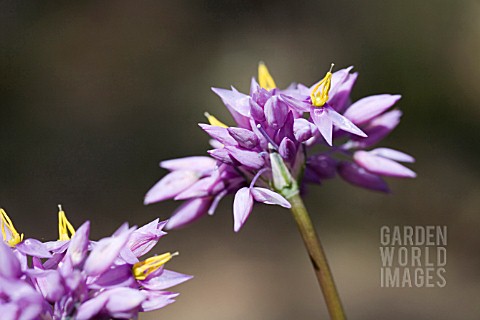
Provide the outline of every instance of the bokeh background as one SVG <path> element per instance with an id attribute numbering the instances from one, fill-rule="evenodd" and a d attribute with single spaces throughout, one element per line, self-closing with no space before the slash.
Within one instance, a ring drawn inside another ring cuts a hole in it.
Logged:
<path id="1" fill-rule="evenodd" d="M 472 0 L 336 1 L 114 1 L 108 2 L 0 1 L 0 203 L 14 219 L 16 227 L 27 235 L 49 240 L 56 238 L 56 204 L 61 203 L 75 226 L 91 219 L 93 239 L 108 235 L 124 221 L 140 225 L 158 217 L 166 219 L 178 204 L 172 201 L 145 207 L 142 203 L 144 193 L 166 172 L 158 167 L 159 160 L 206 153 L 208 138 L 195 124 L 204 121 L 203 111 L 209 111 L 228 123 L 228 114 L 210 88 L 234 86 L 245 92 L 260 60 L 266 61 L 280 88 L 294 81 L 310 84 L 322 77 L 332 61 L 340 68 L 352 65 L 361 74 L 353 93 L 355 99 L 375 93 L 400 93 L 404 96 L 398 105 L 405 113 L 401 124 L 383 144 L 414 154 L 418 162 L 411 167 L 419 173 L 416 180 L 391 181 L 392 195 L 375 194 L 334 180 L 311 190 L 306 200 L 327 252 L 349 319 L 480 319 L 480 147 L 480 93 L 480 2 Z M 182 293 L 175 304 L 157 312 L 143 315 L 140 319 L 325 319 L 327 313 L 307 257 L 293 221 L 287 210 L 258 205 L 240 234 L 234 234 L 230 198 L 225 199 L 214 217 L 207 217 L 185 229 L 171 232 L 156 246 L 156 252 L 178 250 L 182 254 L 169 263 L 171 269 L 195 275 L 195 279 L 174 289 Z M 380 289 L 379 227 L 383 225 L 448 225 L 447 287 L 440 289 Z"/>

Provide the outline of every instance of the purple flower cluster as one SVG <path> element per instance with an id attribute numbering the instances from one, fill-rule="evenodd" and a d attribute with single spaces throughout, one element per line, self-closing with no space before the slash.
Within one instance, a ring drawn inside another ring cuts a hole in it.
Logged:
<path id="1" fill-rule="evenodd" d="M 166 232 L 162 231 L 166 223 L 157 219 L 140 228 L 130 227 L 125 223 L 109 237 L 96 241 L 89 240 L 90 223 L 88 221 L 75 231 L 62 210 L 59 211 L 59 240 L 44 243 L 34 239 L 23 240 L 23 235 L 18 234 L 4 210 L 0 209 L 3 241 L 0 241 L 0 309 L 1 319 L 9 320 L 50 319 L 108 319 L 112 318 L 125 319 L 137 318 L 139 312 L 155 310 L 172 303 L 178 294 L 164 290 L 192 278 L 186 275 L 164 269 L 164 265 L 175 254 L 167 253 L 140 261 L 139 258 L 148 252 Z"/>
<path id="2" fill-rule="evenodd" d="M 415 173 L 398 162 L 414 162 L 414 158 L 402 152 L 387 148 L 371 148 L 390 133 L 398 125 L 402 112 L 396 109 L 390 110 L 399 99 L 400 95 L 382 94 L 370 96 L 351 103 L 350 93 L 358 75 L 351 72 L 351 67 L 334 72 L 329 71 L 324 78 L 310 87 L 294 83 L 284 90 L 278 89 L 266 67 L 262 62 L 259 66 L 259 82 L 252 78 L 249 95 L 242 93 L 233 88 L 229 90 L 213 88 L 214 92 L 220 97 L 235 121 L 236 126 L 228 126 L 206 112 L 209 123 L 199 125 L 210 136 L 213 149 L 208 151 L 210 157 L 198 156 L 162 161 L 159 166 L 171 171 L 149 190 L 145 197 L 145 204 L 171 199 L 186 201 L 174 213 L 166 227 L 175 228 L 183 226 L 208 213 L 213 214 L 220 200 L 227 194 L 235 193 L 233 208 L 235 232 L 241 228 L 252 210 L 254 202 L 290 207 L 289 197 L 305 189 L 305 183 L 319 184 L 338 175 L 351 184 L 376 191 L 389 192 L 388 187 L 383 177 L 413 178 Z"/>

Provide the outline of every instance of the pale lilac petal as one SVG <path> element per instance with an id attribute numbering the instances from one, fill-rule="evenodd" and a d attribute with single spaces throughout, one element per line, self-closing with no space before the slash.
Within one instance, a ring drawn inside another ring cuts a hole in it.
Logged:
<path id="1" fill-rule="evenodd" d="M 228 150 L 229 154 L 242 165 L 252 169 L 259 169 L 263 167 L 265 163 L 264 159 L 258 152 L 247 150 L 240 149 L 235 147 L 225 147 L 226 150 Z"/>
<path id="2" fill-rule="evenodd" d="M 129 287 L 135 284 L 135 280 L 132 274 L 132 270 L 131 265 L 125 264 L 112 267 L 95 279 L 93 283 L 89 284 L 89 288 L 96 289 L 106 289 L 118 287 Z"/>
<path id="3" fill-rule="evenodd" d="M 381 94 L 379 95 L 370 96 L 359 100 L 354 103 L 345 111 L 344 116 L 351 120 L 354 124 L 361 125 L 373 119 L 384 112 L 396 103 L 401 97 L 400 95 Z"/>
<path id="4" fill-rule="evenodd" d="M 137 258 L 149 252 L 156 244 L 160 238 L 167 234 L 161 229 L 166 226 L 167 221 L 159 222 L 158 218 L 134 231 L 130 237 L 127 243 L 128 248 L 134 253 Z"/>
<path id="5" fill-rule="evenodd" d="M 231 137 L 237 142 L 240 147 L 248 149 L 252 149 L 258 145 L 258 139 L 254 132 L 251 131 L 246 129 L 235 127 L 231 127 L 227 129 Z"/>
<path id="6" fill-rule="evenodd" d="M 287 162 L 291 163 L 295 160 L 296 152 L 296 147 L 294 142 L 288 138 L 285 137 L 281 142 L 279 146 L 279 153 Z"/>
<path id="7" fill-rule="evenodd" d="M 372 120 L 364 130 L 368 134 L 368 138 L 352 137 L 355 141 L 354 146 L 358 148 L 366 148 L 374 145 L 385 137 L 399 124 L 402 113 L 400 110 L 393 110 L 383 114 Z"/>
<path id="8" fill-rule="evenodd" d="M 202 197 L 210 195 L 217 189 L 223 189 L 224 185 L 222 181 L 218 179 L 218 176 L 209 176 L 199 180 L 194 184 L 174 198 L 176 200 L 184 200 L 194 198 Z"/>
<path id="9" fill-rule="evenodd" d="M 141 311 L 146 312 L 160 309 L 176 301 L 173 299 L 180 294 L 175 293 L 160 291 L 156 291 L 142 290 L 146 296 L 146 300 L 142 303 L 141 307 Z"/>
<path id="10" fill-rule="evenodd" d="M 233 208 L 234 220 L 234 231 L 237 232 L 239 231 L 252 211 L 253 205 L 253 197 L 251 193 L 249 188 L 244 187 L 237 191 L 234 200 Z"/>
<path id="11" fill-rule="evenodd" d="M 0 255 L 1 259 L 0 268 L 0 276 L 7 278 L 16 278 L 20 277 L 21 273 L 21 268 L 20 263 L 10 247 L 9 247 L 0 240 Z"/>
<path id="12" fill-rule="evenodd" d="M 149 290 L 164 290 L 173 286 L 175 286 L 188 280 L 194 277 L 192 276 L 183 274 L 168 270 L 164 269 L 160 275 L 140 282 L 141 286 Z"/>
<path id="13" fill-rule="evenodd" d="M 338 84 L 334 86 L 335 74 L 339 72 L 335 72 L 332 77 L 332 87 L 329 94 L 329 98 L 327 102 L 330 106 L 338 112 L 343 112 L 348 105 L 349 100 L 351 91 L 356 80 L 358 76 L 358 73 L 349 74 L 344 80 L 343 82 Z"/>
<path id="14" fill-rule="evenodd" d="M 216 126 L 205 124 L 199 124 L 200 127 L 214 139 L 221 143 L 223 145 L 237 145 L 237 143 L 235 139 L 230 135 L 227 129 L 227 128 Z"/>
<path id="15" fill-rule="evenodd" d="M 309 139 L 313 136 L 316 129 L 315 125 L 306 119 L 302 118 L 296 118 L 298 119 L 294 119 L 293 130 L 294 135 L 297 141 L 299 142 L 303 142 Z"/>
<path id="16" fill-rule="evenodd" d="M 216 149 L 220 149 L 224 147 L 225 146 L 216 140 L 212 139 L 209 140 L 209 144 L 212 148 Z M 216 161 L 217 160 L 212 158 L 212 160 Z M 210 171 L 209 169 L 207 172 Z"/>
<path id="17" fill-rule="evenodd" d="M 291 208 L 291 204 L 281 195 L 271 190 L 264 188 L 258 187 L 254 187 L 251 191 L 252 195 L 255 200 L 255 201 L 267 204 L 278 205 L 279 205 L 286 208 Z"/>
<path id="18" fill-rule="evenodd" d="M 185 170 L 190 171 L 193 167 L 197 171 L 206 171 L 214 169 L 216 165 L 216 161 L 210 157 L 202 156 L 191 156 L 182 158 L 167 160 L 160 162 L 160 167 L 164 168 L 170 171 Z"/>
<path id="19" fill-rule="evenodd" d="M 353 157 L 356 163 L 370 172 L 376 174 L 387 176 L 405 178 L 412 178 L 416 177 L 416 173 L 404 166 L 392 160 L 371 154 L 365 151 L 356 151 Z"/>
<path id="20" fill-rule="evenodd" d="M 71 240 L 57 240 L 55 241 L 48 241 L 44 243 L 45 246 L 48 251 L 54 253 L 61 253 L 65 252 L 68 248 L 70 241 Z"/>
<path id="21" fill-rule="evenodd" d="M 309 112 L 311 107 L 312 107 L 310 103 L 307 103 L 303 101 L 298 100 L 288 95 L 281 94 L 280 96 L 283 101 L 292 109 L 300 113 L 307 112 Z"/>
<path id="22" fill-rule="evenodd" d="M 258 83 L 255 78 L 256 77 L 252 77 L 251 79 L 250 90 L 250 95 L 254 94 L 256 92 L 260 89 L 260 87 Z"/>
<path id="23" fill-rule="evenodd" d="M 244 116 L 249 116 L 250 106 L 249 101 L 250 97 L 247 95 L 239 92 L 235 90 L 230 90 L 218 88 L 212 88 L 212 91 L 218 95 L 221 98 L 225 105 L 227 105 L 235 111 Z"/>
<path id="24" fill-rule="evenodd" d="M 227 164 L 233 164 L 233 160 L 232 159 L 228 150 L 222 147 L 222 148 L 210 150 L 207 151 L 213 158 Z"/>
<path id="25" fill-rule="evenodd" d="M 230 90 L 215 88 L 211 88 L 215 93 L 220 96 L 220 97 L 231 114 L 238 126 L 244 128 L 249 128 L 249 116 L 250 106 L 249 102 L 250 96 L 240 93 L 236 89 Z"/>
<path id="26" fill-rule="evenodd" d="M 165 229 L 174 229 L 182 227 L 196 220 L 207 213 L 207 211 L 212 201 L 210 196 L 205 198 L 199 198 L 188 200 L 175 210 L 168 222 Z"/>
<path id="27" fill-rule="evenodd" d="M 73 266 L 77 266 L 83 262 L 86 256 L 89 243 L 90 222 L 86 221 L 76 232 L 73 236 L 68 247 L 66 255 L 70 258 Z"/>
<path id="28" fill-rule="evenodd" d="M 360 129 L 348 119 L 337 112 L 332 108 L 330 106 L 326 105 L 324 108 L 329 117 L 335 126 L 343 130 L 362 137 L 367 137 L 367 135 Z"/>
<path id="29" fill-rule="evenodd" d="M 287 104 L 276 96 L 272 96 L 266 103 L 264 107 L 264 111 L 266 120 L 269 126 L 275 130 L 281 128 L 284 124 L 289 110 Z"/>
<path id="30" fill-rule="evenodd" d="M 109 296 L 108 300 L 105 306 L 106 311 L 107 310 L 108 314 L 115 318 L 117 318 L 122 315 L 137 314 L 142 303 L 147 297 L 140 291 L 136 289 L 128 288 L 114 288 L 106 292 Z"/>
<path id="31" fill-rule="evenodd" d="M 178 194 L 186 189 L 192 185 L 198 180 L 199 176 L 195 171 L 182 170 L 171 172 L 164 177 L 153 186 L 147 193 L 144 200 L 144 204 L 149 204 L 173 198 Z"/>
<path id="32" fill-rule="evenodd" d="M 100 240 L 92 250 L 85 262 L 84 269 L 87 274 L 91 276 L 97 276 L 101 274 L 111 267 L 114 261 L 119 255 L 120 251 L 127 243 L 130 236 L 134 229 L 129 229 L 115 236 L 114 236 Z"/>
<path id="33" fill-rule="evenodd" d="M 331 87 L 329 92 L 329 96 L 331 97 L 336 95 L 337 93 L 348 80 L 351 75 L 350 72 L 353 68 L 353 66 L 349 66 L 349 67 L 333 72 L 331 80 Z"/>
<path id="34" fill-rule="evenodd" d="M 392 149 L 388 148 L 377 148 L 370 151 L 370 154 L 397 161 L 411 163 L 415 162 L 415 160 L 412 156 L 397 150 Z"/>
<path id="35" fill-rule="evenodd" d="M 100 313 L 105 306 L 108 300 L 108 296 L 104 294 L 100 294 L 97 296 L 92 298 L 81 304 L 78 308 L 77 313 L 75 319 L 78 320 L 86 320 L 93 319 L 96 315 Z"/>
<path id="36" fill-rule="evenodd" d="M 19 319 L 18 318 L 21 313 L 20 307 L 17 304 L 12 302 L 8 303 L 4 302 L 0 304 L 0 313 L 4 319 L 13 320 Z M 33 319 L 35 318 L 31 318 L 29 319 Z"/>
<path id="37" fill-rule="evenodd" d="M 354 163 L 346 162 L 341 162 L 338 167 L 338 172 L 341 177 L 346 181 L 354 185 L 364 188 L 376 191 L 385 192 L 389 192 L 388 186 L 384 180 L 379 176 L 371 173 Z"/>
<path id="38" fill-rule="evenodd" d="M 250 113 L 252 117 L 255 121 L 262 122 L 263 122 L 266 120 L 263 108 L 255 101 L 252 99 L 250 99 Z"/>
<path id="39" fill-rule="evenodd" d="M 57 270 L 29 270 L 28 275 L 36 282 L 36 286 L 38 290 L 43 296 L 45 299 L 51 303 L 53 303 L 61 299 L 65 293 L 65 289 L 62 278 L 60 274 Z"/>
<path id="40" fill-rule="evenodd" d="M 51 253 L 48 250 L 48 246 L 40 241 L 35 239 L 30 238 L 25 240 L 17 245 L 16 244 L 16 249 L 23 253 L 23 254 L 32 256 L 40 258 L 48 258 L 52 257 Z"/>
<path id="41" fill-rule="evenodd" d="M 211 215 L 213 215 L 214 214 L 219 203 L 223 198 L 224 196 L 228 194 L 228 190 L 224 189 L 226 190 L 224 190 L 220 192 L 216 195 L 215 196 L 208 210 L 208 214 Z M 243 178 L 240 179 L 243 181 Z"/>
<path id="42" fill-rule="evenodd" d="M 321 134 L 324 138 L 328 145 L 332 146 L 332 139 L 333 123 L 331 119 L 324 108 L 312 108 L 312 111 L 310 112 L 311 118 Z"/>

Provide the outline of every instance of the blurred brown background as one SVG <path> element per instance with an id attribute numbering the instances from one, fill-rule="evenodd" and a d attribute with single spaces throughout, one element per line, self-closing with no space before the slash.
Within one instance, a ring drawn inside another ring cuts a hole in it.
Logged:
<path id="1" fill-rule="evenodd" d="M 220 100 L 210 90 L 210 86 L 227 87 L 231 84 L 246 92 L 259 60 L 266 61 L 278 85 L 285 88 L 292 80 L 310 84 L 322 77 L 332 61 L 338 68 L 353 65 L 361 74 L 353 93 L 355 99 L 375 93 L 400 93 L 404 96 L 398 106 L 405 112 L 402 123 L 382 145 L 397 148 L 415 155 L 418 162 L 412 166 L 420 176 L 415 180 L 391 181 L 393 195 L 381 195 L 354 188 L 339 180 L 311 190 L 306 202 L 322 237 L 349 319 L 480 319 L 480 168 L 479 128 L 480 120 L 480 5 L 478 1 L 417 0 L 393 1 L 176 1 L 55 2 L 0 1 L 0 118 L 0 203 L 13 218 L 17 229 L 29 236 L 53 240 L 56 236 L 56 204 L 62 203 L 74 225 L 79 226 L 86 218 L 93 222 L 92 238 L 106 236 L 124 221 L 139 225 L 158 217 L 166 219 L 178 203 L 168 202 L 146 207 L 142 205 L 143 195 L 165 172 L 157 166 L 162 159 L 206 153 L 208 137 L 196 126 L 207 110 L 228 122 L 228 116 Z M 326 317 L 325 307 L 295 225 L 287 210 L 258 205 L 240 234 L 234 234 L 230 198 L 226 198 L 214 217 L 208 217 L 185 229 L 176 231 L 161 240 L 155 251 L 179 250 L 181 255 L 168 264 L 171 269 L 196 276 L 193 280 L 173 289 L 182 293 L 176 303 L 156 313 L 145 314 L 140 319 L 317 319 Z M 379 227 L 383 225 L 448 225 L 447 287 L 441 289 L 380 289 Z"/>

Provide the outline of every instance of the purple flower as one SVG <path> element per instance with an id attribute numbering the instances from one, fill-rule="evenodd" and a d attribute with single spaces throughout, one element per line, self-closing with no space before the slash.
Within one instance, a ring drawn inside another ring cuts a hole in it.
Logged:
<path id="1" fill-rule="evenodd" d="M 42 243 L 34 239 L 28 239 L 11 247 L 0 243 L 0 310 L 7 319 L 47 319 L 136 318 L 139 312 L 155 310 L 173 302 L 177 294 L 164 290 L 190 279 L 190 276 L 163 269 L 165 265 L 176 254 L 166 253 L 140 261 L 139 258 L 150 251 L 160 238 L 166 234 L 162 229 L 168 221 L 161 222 L 157 219 L 140 228 L 130 227 L 125 222 L 112 236 L 95 241 L 89 240 L 90 222 L 85 222 L 76 232 L 59 206 L 59 235 L 58 246 L 54 242 Z M 6 220 L 11 237 L 4 241 L 11 245 L 8 240 L 15 238 L 15 229 L 5 212 L 2 221 Z M 29 266 L 27 260 L 32 260 Z"/>
<path id="2" fill-rule="evenodd" d="M 148 192 L 145 200 L 146 204 L 172 198 L 186 201 L 174 213 L 166 227 L 170 229 L 184 226 L 207 214 L 213 214 L 220 200 L 229 194 L 234 194 L 233 209 L 235 231 L 241 230 L 252 210 L 254 202 L 280 205 L 289 209 L 288 198 L 304 189 L 306 183 L 319 184 L 325 180 L 334 178 L 337 174 L 347 182 L 371 190 L 387 192 L 388 187 L 383 177 L 414 178 L 415 173 L 398 162 L 413 162 L 413 158 L 401 152 L 385 148 L 366 150 L 385 137 L 398 125 L 402 113 L 398 110 L 388 110 L 400 99 L 399 95 L 382 94 L 366 97 L 351 104 L 350 93 L 359 74 L 351 72 L 351 67 L 334 72 L 330 70 L 323 79 L 311 86 L 293 84 L 284 90 L 278 89 L 266 66 L 260 62 L 258 73 L 259 82 L 252 78 L 249 95 L 239 92 L 235 89 L 212 89 L 221 99 L 233 117 L 235 125 L 228 126 L 210 114 L 205 114 L 209 123 L 199 125 L 211 138 L 212 149 L 207 151 L 211 157 L 191 157 L 161 162 L 181 165 L 161 166 L 171 171 Z"/>

